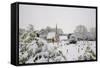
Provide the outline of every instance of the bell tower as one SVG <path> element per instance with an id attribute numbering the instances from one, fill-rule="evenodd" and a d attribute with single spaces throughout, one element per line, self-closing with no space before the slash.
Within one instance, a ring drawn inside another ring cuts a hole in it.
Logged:
<path id="1" fill-rule="evenodd" d="M 57 44 L 59 41 L 59 39 L 58 28 L 56 23 L 56 33 L 55 37 Z"/>

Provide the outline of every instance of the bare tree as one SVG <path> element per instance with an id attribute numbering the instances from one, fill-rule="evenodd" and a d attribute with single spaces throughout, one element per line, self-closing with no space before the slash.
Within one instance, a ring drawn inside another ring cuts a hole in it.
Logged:
<path id="1" fill-rule="evenodd" d="M 28 28 L 27 26 L 28 31 L 34 31 L 34 26 L 31 24 L 29 24 Z"/>

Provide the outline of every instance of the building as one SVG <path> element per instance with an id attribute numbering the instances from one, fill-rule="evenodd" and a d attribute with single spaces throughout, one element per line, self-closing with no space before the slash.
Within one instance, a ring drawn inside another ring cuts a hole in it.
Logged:
<path id="1" fill-rule="evenodd" d="M 54 42 L 52 43 L 56 42 L 59 42 L 59 35 L 57 29 L 58 31 L 57 24 L 56 26 L 56 31 L 52 31 L 47 34 L 47 41 L 50 42 Z"/>

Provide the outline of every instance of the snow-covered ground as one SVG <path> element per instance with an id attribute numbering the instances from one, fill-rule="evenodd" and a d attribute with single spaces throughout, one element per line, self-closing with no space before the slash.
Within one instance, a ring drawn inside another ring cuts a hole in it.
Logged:
<path id="1" fill-rule="evenodd" d="M 86 60 L 95 60 L 96 58 L 96 42 L 94 41 L 79 41 L 75 44 L 68 44 L 68 41 L 61 41 L 58 43 L 47 43 L 47 41 L 43 39 L 39 38 L 36 38 L 36 39 L 32 41 L 32 42 L 28 44 L 20 42 L 19 45 L 19 62 L 20 64 L 27 63 L 34 63 L 49 62 L 56 62 L 67 61 L 71 61 Z"/>

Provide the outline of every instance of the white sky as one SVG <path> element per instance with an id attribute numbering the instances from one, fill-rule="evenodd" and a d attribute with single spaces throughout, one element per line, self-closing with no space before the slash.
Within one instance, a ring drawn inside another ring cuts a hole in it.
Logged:
<path id="1" fill-rule="evenodd" d="M 27 24 L 31 24 L 35 26 L 33 27 L 37 30 L 41 29 L 42 28 L 46 28 L 47 26 L 54 27 L 52 28 L 56 27 L 56 23 L 57 24 L 59 29 L 60 27 L 64 32 L 65 33 L 72 33 L 75 29 L 77 25 L 85 25 L 83 26 L 87 27 L 88 31 L 91 27 L 95 27 L 96 25 L 96 17 L 95 19 L 96 15 L 96 11 L 95 9 L 83 8 L 79 8 L 63 7 L 57 7 L 47 6 L 31 5 L 20 5 L 19 10 L 19 27 L 21 28 L 25 28 L 29 25 Z"/>

